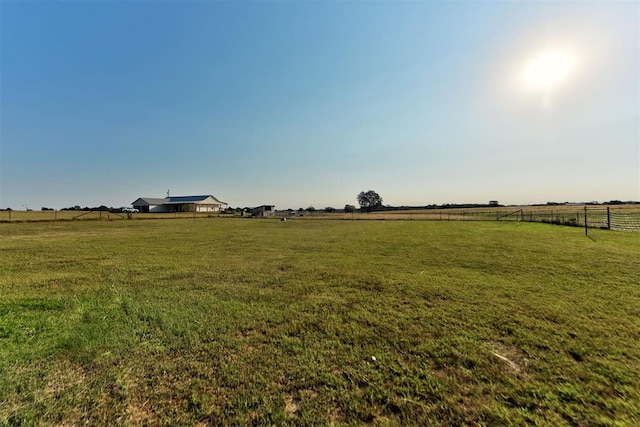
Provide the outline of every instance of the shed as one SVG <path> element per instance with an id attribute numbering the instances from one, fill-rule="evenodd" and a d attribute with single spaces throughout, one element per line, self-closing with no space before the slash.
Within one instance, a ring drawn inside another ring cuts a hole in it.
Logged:
<path id="1" fill-rule="evenodd" d="M 262 205 L 260 206 L 252 209 L 252 216 L 257 217 L 274 217 L 275 215 L 275 206 L 273 205 Z"/>

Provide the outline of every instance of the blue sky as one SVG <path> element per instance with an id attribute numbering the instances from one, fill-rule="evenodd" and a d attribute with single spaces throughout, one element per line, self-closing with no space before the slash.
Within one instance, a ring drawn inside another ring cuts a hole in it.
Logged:
<path id="1" fill-rule="evenodd" d="M 163 197 L 169 188 L 173 195 L 212 194 L 234 206 L 275 204 L 279 209 L 355 205 L 358 192 L 373 189 L 382 195 L 385 204 L 406 205 L 499 201 L 506 204 L 623 199 L 640 199 L 640 2 L 599 2 L 269 1 L 233 2 L 195 1 L 0 1 L 0 208 L 128 205 L 139 196 Z M 532 57 L 549 50 L 563 50 L 573 62 L 570 74 L 554 88 L 535 92 L 522 81 L 523 70 Z"/>

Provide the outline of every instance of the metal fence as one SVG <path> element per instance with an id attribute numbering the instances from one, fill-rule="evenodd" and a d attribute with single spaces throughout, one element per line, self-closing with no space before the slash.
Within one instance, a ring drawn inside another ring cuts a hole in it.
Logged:
<path id="1" fill-rule="evenodd" d="M 275 218 L 287 218 L 299 220 L 312 219 L 339 220 L 419 220 L 442 221 L 502 221 L 537 222 L 567 226 L 640 232 L 640 205 L 622 205 L 618 206 L 535 206 L 519 207 L 424 209 L 379 211 L 370 213 L 354 212 L 353 213 L 316 211 L 312 212 L 294 212 L 280 211 Z M 45 211 L 0 211 L 0 222 L 18 222 L 76 220 L 105 220 L 110 221 L 132 219 L 136 220 L 153 219 L 188 219 L 222 217 L 240 217 L 223 213 L 142 213 L 130 215 L 123 213 L 100 211 L 61 211 L 47 210 Z"/>
<path id="2" fill-rule="evenodd" d="M 350 213 L 298 212 L 290 213 L 282 212 L 280 216 L 288 216 L 298 219 L 334 219 L 367 220 L 420 220 L 443 221 L 501 221 L 524 222 L 536 222 L 568 226 L 629 231 L 640 231 L 640 205 L 626 205 L 622 207 L 597 206 L 560 206 L 556 207 L 538 206 L 532 206 L 519 208 L 481 208 L 461 209 L 457 208 L 445 209 L 429 209 L 382 211 L 367 213 L 356 212 Z"/>
<path id="3" fill-rule="evenodd" d="M 221 216 L 225 215 L 215 212 L 208 213 L 200 212 L 196 213 L 192 212 L 160 213 L 139 213 L 131 214 L 119 212 L 94 210 L 55 210 L 33 211 L 22 211 L 0 210 L 0 222 L 20 222 L 53 221 L 88 220 L 103 220 L 110 221 L 132 219 L 180 219 L 207 218 Z"/>
<path id="4" fill-rule="evenodd" d="M 597 228 L 624 231 L 640 231 L 640 210 L 636 209 L 613 209 L 610 207 L 590 207 L 586 206 L 581 209 L 569 210 L 559 210 L 547 212 L 537 212 L 533 210 L 527 211 L 521 208 L 519 219 L 517 214 L 511 218 L 523 221 L 534 222 L 541 222 L 560 225 L 573 226 L 589 228 Z M 499 220 L 508 218 L 506 215 L 505 218 L 499 218 Z"/>

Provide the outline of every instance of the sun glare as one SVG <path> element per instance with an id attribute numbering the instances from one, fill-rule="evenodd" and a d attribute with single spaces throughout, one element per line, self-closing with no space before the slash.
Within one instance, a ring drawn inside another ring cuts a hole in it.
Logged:
<path id="1" fill-rule="evenodd" d="M 570 75 L 573 70 L 574 64 L 573 58 L 565 52 L 559 51 L 546 51 L 532 58 L 526 65 L 524 71 L 524 81 L 527 87 L 532 90 L 547 92 L 552 90 L 562 84 Z"/>

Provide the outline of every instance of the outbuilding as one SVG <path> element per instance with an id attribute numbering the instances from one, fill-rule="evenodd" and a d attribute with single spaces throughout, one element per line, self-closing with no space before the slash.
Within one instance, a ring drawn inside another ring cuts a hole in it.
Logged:
<path id="1" fill-rule="evenodd" d="M 217 212 L 222 209 L 226 208 L 228 204 L 219 200 L 211 195 L 201 195 L 199 196 L 173 196 L 162 198 L 157 198 L 141 197 L 132 203 L 133 207 L 137 209 L 142 213 L 162 213 L 185 212 Z"/>
<path id="2" fill-rule="evenodd" d="M 252 209 L 252 216 L 255 217 L 274 217 L 275 215 L 275 206 L 273 205 L 263 205 Z"/>

